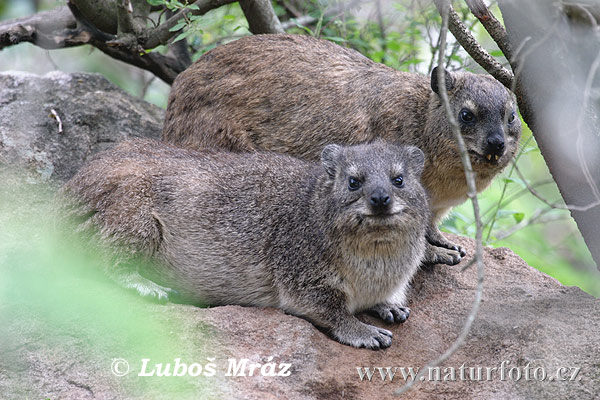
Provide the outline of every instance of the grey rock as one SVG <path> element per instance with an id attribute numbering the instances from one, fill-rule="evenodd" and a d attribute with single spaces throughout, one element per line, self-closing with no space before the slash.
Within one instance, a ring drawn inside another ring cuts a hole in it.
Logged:
<path id="1" fill-rule="evenodd" d="M 31 178 L 37 180 L 54 180 L 63 181 L 71 177 L 91 155 L 108 148 L 120 141 L 130 137 L 159 137 L 164 113 L 162 109 L 129 95 L 98 74 L 78 73 L 69 74 L 57 71 L 41 76 L 20 72 L 0 72 L 0 164 L 24 164 L 31 173 Z M 59 123 L 52 113 L 55 112 L 62 124 L 62 132 L 59 132 Z"/>

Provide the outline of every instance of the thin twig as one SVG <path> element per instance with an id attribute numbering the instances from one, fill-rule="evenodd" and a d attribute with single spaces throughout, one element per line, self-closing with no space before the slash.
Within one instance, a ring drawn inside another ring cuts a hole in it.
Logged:
<path id="1" fill-rule="evenodd" d="M 537 210 L 529 219 L 521 221 L 520 223 L 513 226 L 509 229 L 503 232 L 498 233 L 495 242 L 505 239 L 517 232 L 529 226 L 536 224 L 544 224 L 564 220 L 568 220 L 571 218 L 567 215 L 553 215 L 542 218 L 546 214 L 552 210 L 549 209 L 542 210 Z"/>
<path id="2" fill-rule="evenodd" d="M 387 42 L 386 31 L 381 6 L 381 0 L 376 0 L 375 6 L 378 25 L 380 31 L 380 35 L 382 47 L 382 57 L 381 62 L 385 64 L 387 57 L 386 55 L 387 51 Z"/>
<path id="3" fill-rule="evenodd" d="M 498 216 L 498 214 L 508 186 L 508 182 L 505 182 L 500 196 L 497 205 L 496 211 L 493 216 L 489 225 L 488 232 L 485 240 L 486 244 L 489 240 L 494 226 Z M 511 169 L 508 175 L 509 178 L 514 171 L 517 163 L 523 153 L 521 149 L 513 160 Z M 524 147 L 534 138 L 531 135 L 523 146 Z M 486 213 L 482 214 L 486 216 Z"/>
<path id="4" fill-rule="evenodd" d="M 577 123 L 577 132 L 576 149 L 580 165 L 588 184 L 595 198 L 600 202 L 600 192 L 592 176 L 583 149 L 583 137 L 581 133 L 582 132 L 584 119 L 585 114 L 588 110 L 590 96 L 590 92 L 593 85 L 593 82 L 597 72 L 600 67 L 600 52 L 599 52 L 593 62 L 587 76 L 583 96 L 583 102 Z"/>
<path id="5" fill-rule="evenodd" d="M 179 11 L 156 28 L 148 31 L 148 36 L 143 45 L 145 49 L 151 49 L 167 43 L 169 39 L 181 32 L 181 30 L 174 31 L 170 31 L 184 16 L 195 15 L 203 15 L 209 11 L 223 5 L 235 2 L 237 0 L 199 0 L 193 3 L 198 8 L 194 9 L 187 8 Z"/>
<path id="6" fill-rule="evenodd" d="M 479 205 L 477 199 L 477 193 L 475 179 L 470 160 L 460 129 L 450 105 L 446 88 L 444 84 L 445 80 L 445 69 L 441 67 L 437 69 L 438 77 L 438 82 L 442 82 L 439 86 L 439 93 L 461 155 L 461 159 L 465 172 L 465 176 L 469 190 L 468 195 L 472 202 L 476 223 L 476 246 L 475 257 L 477 265 L 478 276 L 475 297 L 471 310 L 461 332 L 458 337 L 444 353 L 421 369 L 415 378 L 396 391 L 395 394 L 402 394 L 411 388 L 429 369 L 439 365 L 447 359 L 464 343 L 479 309 L 482 297 L 484 277 L 483 251 L 482 238 L 482 226 L 479 211 Z M 443 0 L 440 9 L 442 17 L 442 26 L 440 32 L 440 44 L 438 54 L 438 65 L 443 65 L 448 27 L 450 10 L 450 5 L 448 0 Z"/>
<path id="7" fill-rule="evenodd" d="M 491 37 L 496 43 L 507 59 L 511 59 L 512 49 L 507 36 L 506 30 L 500 22 L 488 8 L 482 0 L 465 0 L 465 1 L 472 13 L 482 24 Z"/>
<path id="8" fill-rule="evenodd" d="M 449 12 L 449 30 L 473 59 L 489 73 L 506 87 L 510 89 L 513 85 L 514 76 L 510 71 L 505 68 L 481 46 L 461 21 L 455 10 L 450 5 Z M 441 13 L 446 4 L 446 0 L 434 0 L 435 5 Z"/>
<path id="9" fill-rule="evenodd" d="M 596 207 L 600 205 L 600 199 L 593 202 L 584 206 L 568 205 L 563 205 L 559 203 L 552 203 L 540 194 L 528 183 L 518 167 L 514 164 L 515 171 L 520 178 L 526 186 L 530 193 L 547 205 L 551 208 L 556 209 L 568 210 L 575 211 L 586 211 L 592 208 Z"/>
<path id="10" fill-rule="evenodd" d="M 138 34 L 140 33 L 135 31 L 135 25 L 133 19 L 133 7 L 130 0 L 118 0 L 117 5 L 118 26 L 118 30 L 119 34 Z"/>
<path id="11" fill-rule="evenodd" d="M 55 119 L 57 121 L 58 127 L 58 133 L 61 134 L 63 133 L 63 126 L 62 121 L 55 109 L 51 108 L 53 109 L 50 109 L 51 115 L 51 117 Z"/>

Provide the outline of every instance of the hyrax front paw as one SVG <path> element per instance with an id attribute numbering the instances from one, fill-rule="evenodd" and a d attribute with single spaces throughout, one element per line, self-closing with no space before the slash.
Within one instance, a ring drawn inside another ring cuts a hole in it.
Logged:
<path id="1" fill-rule="evenodd" d="M 433 246 L 429 244 L 426 247 L 425 255 L 422 263 L 426 265 L 443 264 L 449 265 L 451 266 L 460 263 L 462 257 L 459 251 L 452 250 L 440 247 Z"/>
<path id="2" fill-rule="evenodd" d="M 431 227 L 428 231 L 426 238 L 428 243 L 434 247 L 445 249 L 449 250 L 454 251 L 460 255 L 460 257 L 465 257 L 466 253 L 465 249 L 458 245 L 447 240 L 442 234 L 437 227 Z"/>
<path id="3" fill-rule="evenodd" d="M 344 344 L 359 348 L 367 348 L 375 350 L 386 348 L 390 346 L 392 342 L 392 333 L 388 330 L 365 324 L 357 320 L 356 321 L 357 323 L 350 330 L 348 327 L 336 329 L 332 333 L 335 339 Z"/>
<path id="4" fill-rule="evenodd" d="M 410 309 L 407 307 L 402 307 L 396 304 L 386 303 L 382 303 L 376 305 L 367 311 L 370 314 L 380 318 L 387 323 L 391 324 L 396 323 L 401 323 L 405 322 L 408 318 L 410 314 Z"/>

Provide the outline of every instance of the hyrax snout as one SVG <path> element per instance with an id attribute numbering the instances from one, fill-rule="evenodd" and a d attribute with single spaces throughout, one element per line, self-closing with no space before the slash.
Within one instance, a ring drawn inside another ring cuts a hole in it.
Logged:
<path id="1" fill-rule="evenodd" d="M 389 323 L 405 321 L 410 311 L 403 306 L 406 289 L 424 253 L 426 228 L 429 217 L 426 195 L 420 181 L 424 160 L 424 154 L 416 147 L 400 147 L 379 142 L 348 147 L 329 145 L 322 150 L 320 162 L 308 162 L 272 153 L 195 152 L 148 140 L 138 140 L 120 144 L 98 156 L 65 185 L 63 193 L 69 201 L 69 210 L 83 229 L 92 228 L 100 241 L 110 244 L 118 255 L 110 269 L 121 283 L 142 293 L 160 297 L 175 289 L 188 302 L 216 305 L 232 304 L 277 307 L 308 320 L 325 330 L 339 342 L 357 347 L 382 348 L 391 345 L 391 331 L 359 322 L 353 314 L 363 311 L 374 313 Z M 147 258 L 153 261 L 150 271 L 127 270 L 128 259 Z M 147 273 L 155 279 L 155 284 L 142 275 Z"/>

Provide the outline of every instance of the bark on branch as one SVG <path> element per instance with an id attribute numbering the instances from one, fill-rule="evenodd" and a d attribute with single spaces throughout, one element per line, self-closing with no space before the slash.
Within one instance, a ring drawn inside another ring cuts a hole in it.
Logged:
<path id="1" fill-rule="evenodd" d="M 174 58 L 155 53 L 145 54 L 136 49 L 116 43 L 117 36 L 102 32 L 97 29 L 79 13 L 75 6 L 71 5 L 71 10 L 66 6 L 33 15 L 33 16 L 6 21 L 0 24 L 0 50 L 6 47 L 25 42 L 34 44 L 45 49 L 55 49 L 85 45 L 92 45 L 111 57 L 150 71 L 166 82 L 170 84 L 180 72 L 188 66 Z"/>
<path id="2" fill-rule="evenodd" d="M 495 42 L 508 60 L 510 60 L 512 56 L 512 50 L 505 29 L 498 19 L 490 12 L 488 8 L 482 0 L 465 0 L 472 14 L 478 19 Z"/>
<path id="3" fill-rule="evenodd" d="M 63 6 L 49 11 L 41 12 L 32 16 L 28 17 L 5 21 L 0 24 L 0 49 L 24 42 L 33 43 L 45 49 L 53 49 L 65 47 L 64 41 L 69 37 L 73 40 L 82 40 L 75 37 L 75 34 L 54 36 L 56 32 L 76 28 L 77 24 L 75 19 L 67 7 Z"/>
<path id="4" fill-rule="evenodd" d="M 254 34 L 283 33 L 285 32 L 273 8 L 270 0 L 239 0 L 239 3 L 249 24 L 250 31 Z"/>
<path id="5" fill-rule="evenodd" d="M 461 45 L 473 59 L 489 73 L 506 87 L 512 90 L 514 77 L 512 73 L 504 67 L 481 46 L 462 22 L 459 16 L 454 9 L 450 5 L 449 12 L 449 30 Z M 440 14 L 444 11 L 444 0 L 433 0 Z"/>

